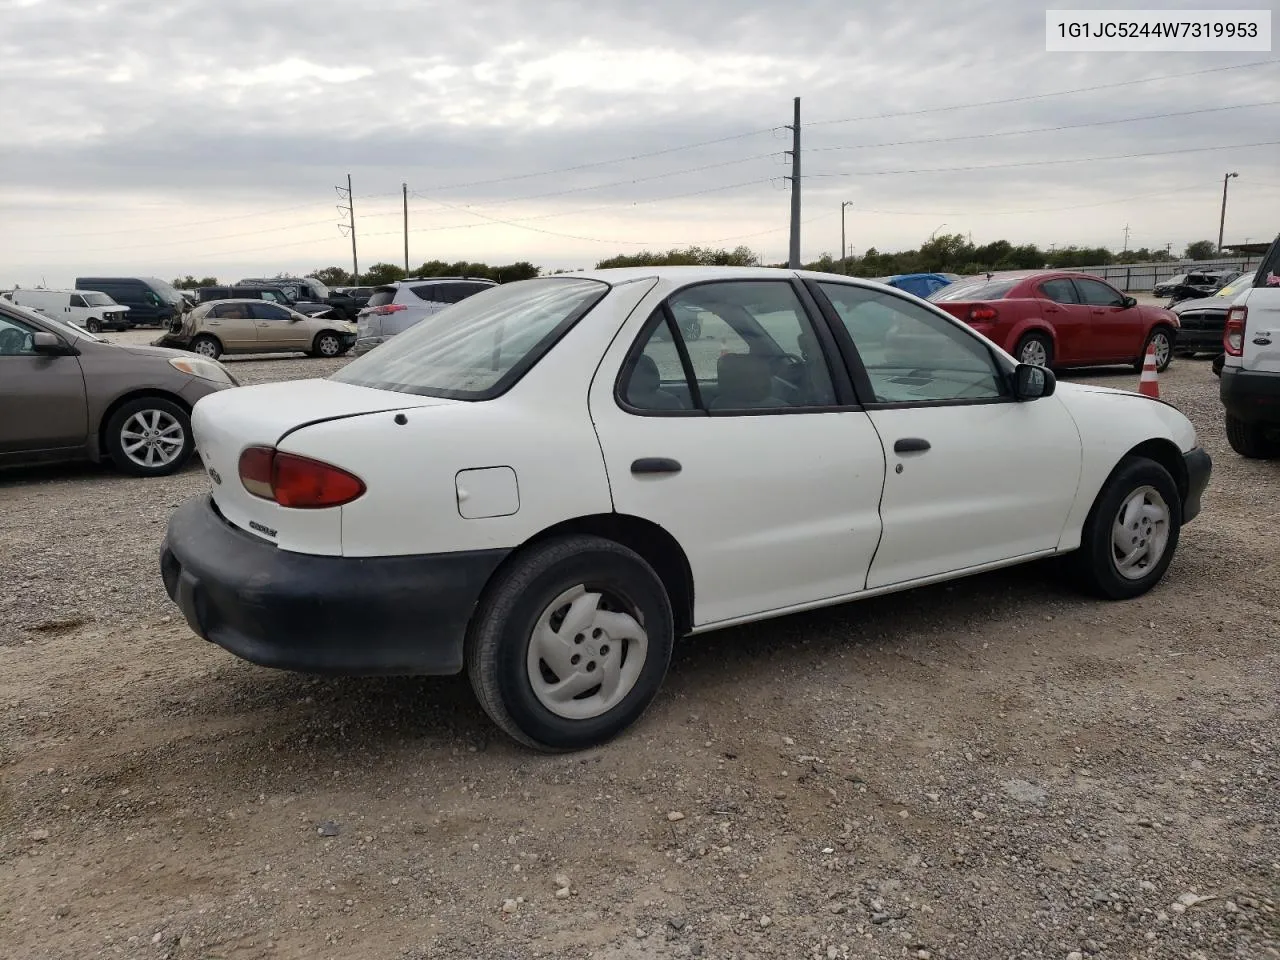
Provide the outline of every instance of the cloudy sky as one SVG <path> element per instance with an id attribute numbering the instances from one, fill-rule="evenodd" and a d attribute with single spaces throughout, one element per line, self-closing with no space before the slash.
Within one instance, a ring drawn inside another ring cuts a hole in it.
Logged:
<path id="1" fill-rule="evenodd" d="M 1223 173 L 1233 169 L 1226 242 L 1271 239 L 1280 228 L 1280 58 L 1276 53 L 1046 54 L 1043 5 L 1011 0 L 927 0 L 875 5 L 836 0 L 475 0 L 469 3 L 385 0 L 0 0 L 0 285 L 65 284 L 82 272 L 238 277 L 352 263 L 334 188 L 353 176 L 360 262 L 402 261 L 401 183 L 409 184 L 410 262 L 436 258 L 583 267 L 616 253 L 681 245 L 750 246 L 768 260 L 785 260 L 789 209 L 785 161 L 793 96 L 803 98 L 803 256 L 840 252 L 841 202 L 848 199 L 848 239 L 854 250 L 912 248 L 935 231 L 1042 244 L 1121 245 L 1157 247 L 1216 237 Z M 1201 0 L 1166 7 L 1240 7 Z"/>

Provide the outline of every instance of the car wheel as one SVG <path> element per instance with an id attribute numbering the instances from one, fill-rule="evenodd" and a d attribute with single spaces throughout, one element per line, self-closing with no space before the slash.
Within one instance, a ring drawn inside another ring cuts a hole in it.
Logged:
<path id="1" fill-rule="evenodd" d="M 1049 338 L 1042 334 L 1032 333 L 1024 336 L 1019 340 L 1015 353 L 1019 362 L 1046 367 L 1051 367 L 1053 359 L 1053 347 Z"/>
<path id="2" fill-rule="evenodd" d="M 1161 579 L 1173 558 L 1178 543 L 1182 519 L 1181 500 L 1174 480 L 1163 466 L 1147 458 L 1130 456 L 1122 460 L 1098 496 L 1084 526 L 1080 549 L 1071 557 L 1078 582 L 1088 591 L 1108 599 L 1129 599 L 1145 593 Z"/>
<path id="3" fill-rule="evenodd" d="M 210 335 L 202 334 L 193 339 L 190 346 L 190 351 L 211 359 L 218 359 L 222 353 L 222 346 L 216 338 Z"/>
<path id="4" fill-rule="evenodd" d="M 194 446 L 189 416 L 177 403 L 158 397 L 143 397 L 124 404 L 110 417 L 105 436 L 107 451 L 113 463 L 120 471 L 136 476 L 161 476 L 171 474 L 182 468 L 193 452 Z"/>
<path id="5" fill-rule="evenodd" d="M 1251 459 L 1269 459 L 1280 456 L 1280 444 L 1267 438 L 1266 425 L 1257 423 L 1248 423 L 1230 415 L 1225 415 L 1225 424 L 1228 441 L 1232 449 L 1241 456 Z"/>
<path id="6" fill-rule="evenodd" d="M 1164 372 L 1169 366 L 1173 358 L 1173 339 L 1167 327 L 1157 327 L 1152 330 L 1143 346 L 1141 354 L 1134 363 L 1134 369 L 1139 372 L 1142 370 L 1148 348 L 1153 345 L 1155 346 L 1157 372 Z"/>
<path id="7" fill-rule="evenodd" d="M 102 332 L 102 326 L 101 321 L 97 318 L 88 318 L 86 321 L 85 326 L 88 332 L 97 334 Z"/>
<path id="8" fill-rule="evenodd" d="M 488 589 L 470 629 L 467 644 L 467 669 L 477 697 L 489 717 L 515 740 L 535 748 L 551 751 L 582 749 L 608 741 L 636 721 L 654 699 L 666 674 L 675 638 L 671 605 L 661 579 L 639 555 L 615 542 L 592 536 L 570 536 L 536 545 L 514 559 Z"/>
<path id="9" fill-rule="evenodd" d="M 332 358 L 340 355 L 342 348 L 341 340 L 337 335 L 329 332 L 323 332 L 317 335 L 313 343 L 312 355 L 318 357 Z"/>

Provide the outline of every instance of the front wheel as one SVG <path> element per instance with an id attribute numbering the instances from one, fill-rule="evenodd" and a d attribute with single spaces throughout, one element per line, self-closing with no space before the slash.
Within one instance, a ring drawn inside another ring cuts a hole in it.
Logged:
<path id="1" fill-rule="evenodd" d="M 1152 330 L 1143 346 L 1142 353 L 1134 364 L 1134 369 L 1139 372 L 1142 370 L 1148 349 L 1154 345 L 1157 371 L 1164 372 L 1169 366 L 1173 358 L 1173 338 L 1168 328 L 1158 327 Z"/>
<path id="2" fill-rule="evenodd" d="M 340 338 L 335 334 L 327 332 L 322 332 L 315 337 L 311 354 L 317 357 L 331 358 L 339 356 L 342 352 L 342 346 Z"/>
<path id="3" fill-rule="evenodd" d="M 97 318 L 89 318 L 85 325 L 88 332 L 97 334 L 102 332 L 102 326 L 101 321 Z"/>
<path id="4" fill-rule="evenodd" d="M 222 347 L 220 343 L 215 337 L 203 334 L 196 337 L 191 343 L 190 347 L 191 351 L 206 358 L 216 360 L 222 355 Z"/>
<path id="5" fill-rule="evenodd" d="M 1131 456 L 1122 460 L 1098 496 L 1084 526 L 1080 548 L 1070 558 L 1077 580 L 1087 591 L 1108 599 L 1129 599 L 1147 592 L 1162 578 L 1173 558 L 1179 539 L 1182 516 L 1181 501 L 1175 481 L 1163 466 L 1147 458 Z"/>
<path id="6" fill-rule="evenodd" d="M 186 463 L 194 449 L 190 420 L 185 410 L 174 402 L 160 397 L 143 397 L 125 404 L 113 414 L 108 423 L 105 438 L 107 451 L 114 465 L 122 472 L 136 476 L 162 476 L 174 473 Z"/>
<path id="7" fill-rule="evenodd" d="M 536 545 L 517 557 L 487 590 L 467 639 L 467 668 L 476 695 L 489 717 L 515 740 L 538 749 L 553 751 L 583 749 L 608 741 L 636 721 L 654 699 L 665 676 L 674 643 L 673 614 L 663 582 L 645 560 L 626 547 L 596 536 L 569 536 Z"/>

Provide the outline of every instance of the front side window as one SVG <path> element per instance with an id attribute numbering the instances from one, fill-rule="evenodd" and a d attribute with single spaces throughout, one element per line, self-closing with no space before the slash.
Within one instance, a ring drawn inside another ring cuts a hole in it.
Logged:
<path id="1" fill-rule="evenodd" d="M 1082 302 L 1089 305 L 1123 307 L 1124 297 L 1109 286 L 1099 281 L 1083 278 L 1075 278 L 1075 283 L 1079 291 Z"/>
<path id="2" fill-rule="evenodd" d="M 330 378 L 335 381 L 397 392 L 469 400 L 486 400 L 507 390 L 611 290 L 609 285 L 595 279 L 534 279 L 497 287 L 415 324 L 378 348 L 356 359 Z"/>
<path id="3" fill-rule="evenodd" d="M 660 317 L 651 319 L 648 336 L 624 373 L 618 392 L 625 405 L 644 411 L 700 409 L 712 412 L 757 412 L 829 407 L 837 403 L 830 370 L 809 319 L 791 284 L 784 281 L 741 281 L 696 285 L 672 295 Z"/>
<path id="4" fill-rule="evenodd" d="M 79 308 L 89 306 L 85 299 L 85 298 L 79 295 L 71 295 L 70 300 L 70 306 Z"/>
<path id="5" fill-rule="evenodd" d="M 893 404 L 948 401 L 987 401 L 1007 397 L 1006 382 L 985 344 L 953 322 L 903 298 L 867 288 L 835 283 L 819 283 L 853 342 L 870 379 L 875 402 Z"/>
<path id="6" fill-rule="evenodd" d="M 34 355 L 33 342 L 33 329 L 3 314 L 0 314 L 0 357 L 13 356 L 29 356 Z"/>

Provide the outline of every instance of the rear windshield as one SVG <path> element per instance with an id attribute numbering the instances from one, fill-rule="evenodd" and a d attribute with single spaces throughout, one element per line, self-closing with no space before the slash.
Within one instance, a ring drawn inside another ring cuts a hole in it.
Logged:
<path id="1" fill-rule="evenodd" d="M 382 306 L 390 304 L 394 301 L 397 292 L 397 288 L 393 287 L 384 287 L 379 289 L 371 295 L 367 305 L 370 307 Z"/>
<path id="2" fill-rule="evenodd" d="M 90 306 L 105 306 L 114 305 L 115 301 L 110 297 L 102 293 L 93 292 L 83 294 L 86 304 Z"/>
<path id="3" fill-rule="evenodd" d="M 470 400 L 488 399 L 505 391 L 536 363 L 556 341 L 609 292 L 608 284 L 584 278 L 527 280 L 495 287 L 431 316 L 356 360 L 331 377 L 335 381 L 404 393 Z"/>
<path id="4" fill-rule="evenodd" d="M 980 281 L 975 283 L 957 283 L 941 288 L 928 298 L 931 302 L 958 301 L 984 301 L 1001 299 L 1021 282 L 1021 278 L 1009 280 Z"/>

